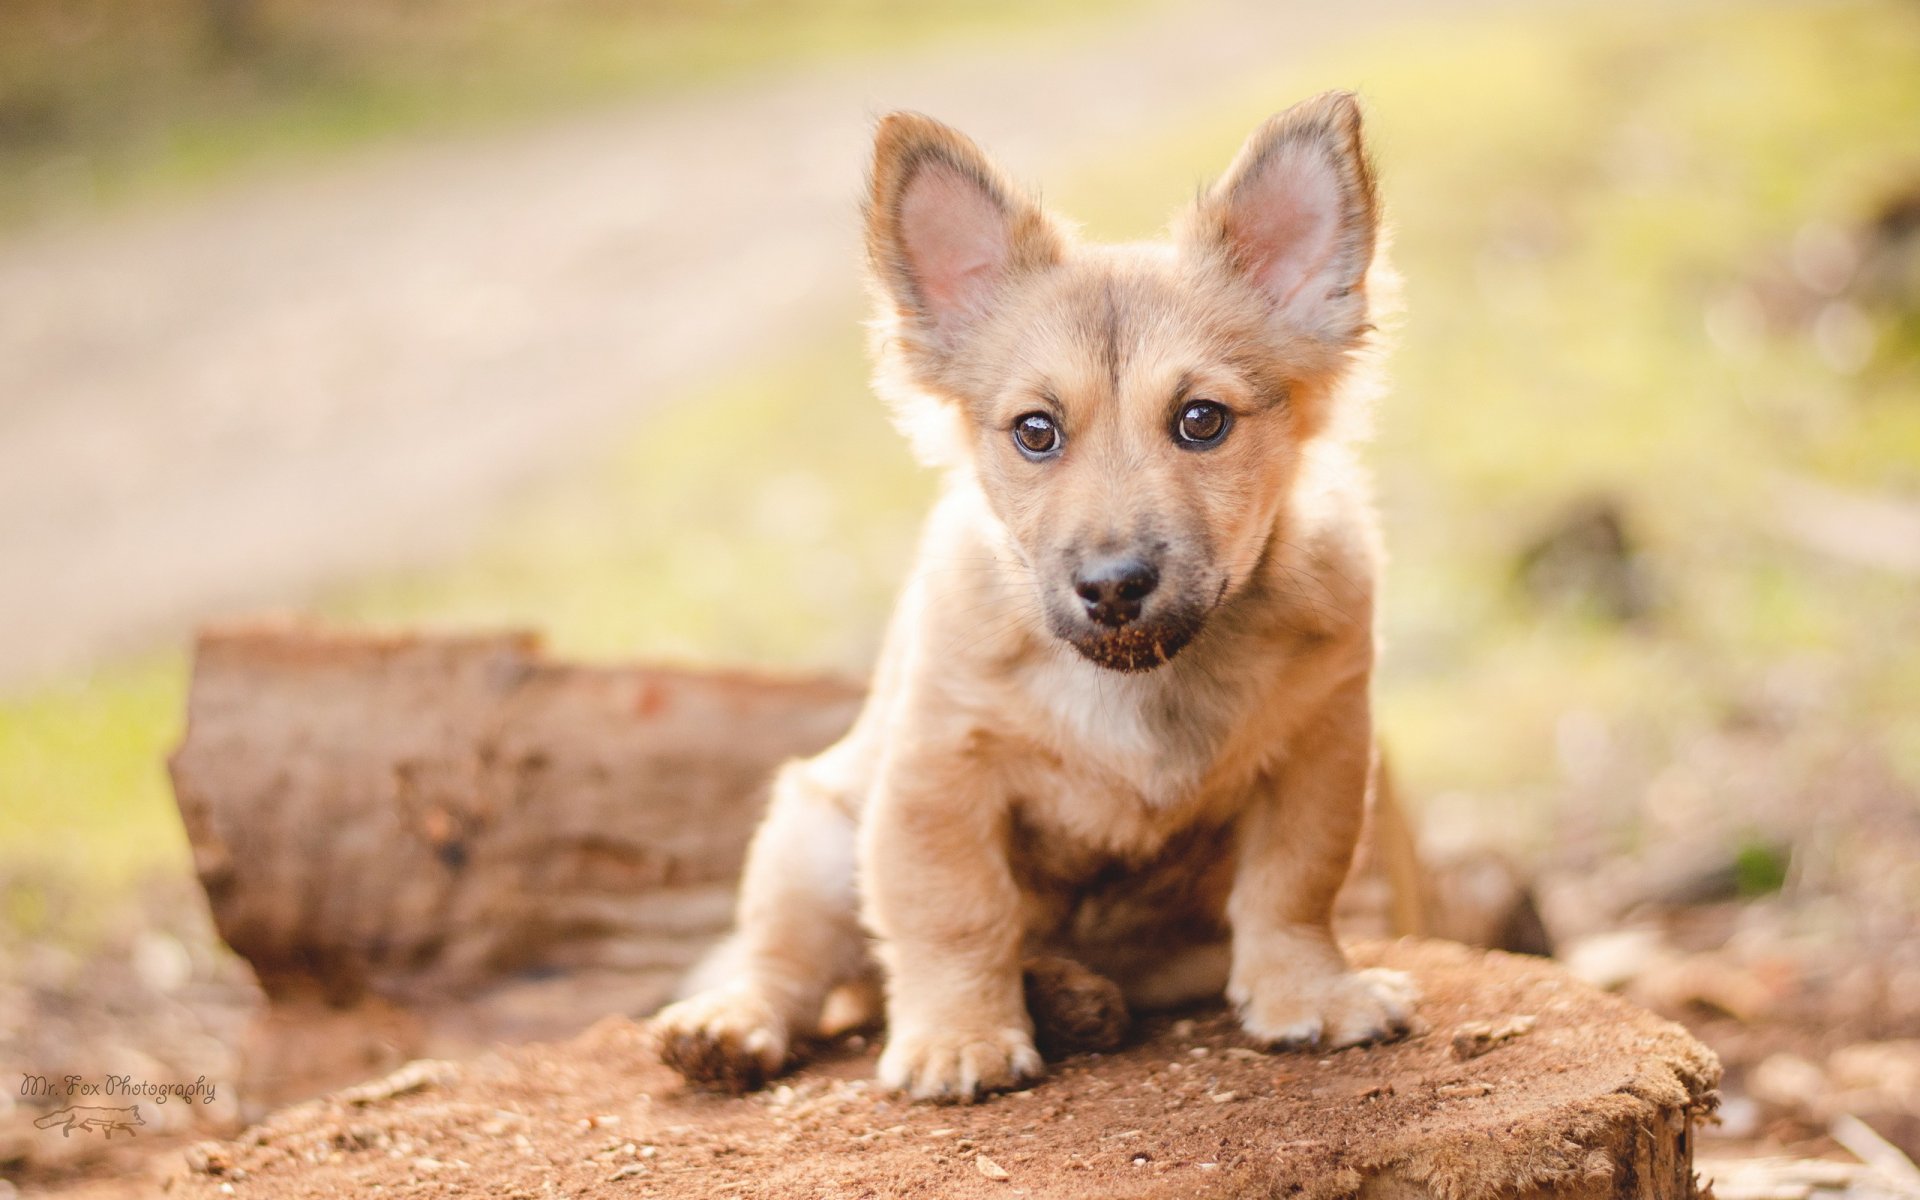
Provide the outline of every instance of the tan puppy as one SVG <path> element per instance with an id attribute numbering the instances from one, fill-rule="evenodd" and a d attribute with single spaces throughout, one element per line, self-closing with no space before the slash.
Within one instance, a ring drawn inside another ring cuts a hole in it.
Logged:
<path id="1" fill-rule="evenodd" d="M 1369 706 L 1376 538 L 1367 489 L 1340 429 L 1369 389 L 1379 212 L 1354 99 L 1328 93 L 1267 122 L 1163 244 L 1084 246 L 1004 178 L 966 137 L 922 115 L 892 114 L 878 126 L 867 209 L 867 247 L 878 302 L 876 378 L 923 454 L 945 468 L 946 482 L 889 631 L 867 707 L 846 738 L 817 757 L 784 767 L 749 855 L 734 939 L 701 974 L 708 987 L 657 1016 L 665 1057 L 692 1078 L 755 1082 L 785 1066 L 792 1037 L 812 1032 L 829 989 L 865 974 L 874 948 L 885 970 L 888 1035 L 881 1080 L 918 1098 L 964 1099 L 1037 1077 L 1043 1070 L 1022 990 L 1023 956 L 1060 953 L 1116 980 L 1133 1006 L 1161 1006 L 1226 993 L 1250 1035 L 1269 1044 L 1338 1047 L 1404 1032 L 1414 996 L 1404 976 L 1349 969 L 1328 924 L 1363 822 L 1374 753 Z"/>

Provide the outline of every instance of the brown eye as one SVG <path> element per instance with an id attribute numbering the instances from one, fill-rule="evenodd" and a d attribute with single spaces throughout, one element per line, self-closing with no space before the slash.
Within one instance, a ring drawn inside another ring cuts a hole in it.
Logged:
<path id="1" fill-rule="evenodd" d="M 1061 448 L 1062 438 L 1059 430 L 1053 419 L 1045 413 L 1035 412 L 1020 416 L 1014 423 L 1013 430 L 1015 440 L 1022 453 L 1031 459 L 1049 458 Z"/>
<path id="2" fill-rule="evenodd" d="M 1210 401 L 1195 401 L 1184 406 L 1175 424 L 1175 435 L 1178 442 L 1187 448 L 1204 449 L 1216 445 L 1224 438 L 1232 423 L 1230 412 L 1220 404 Z"/>

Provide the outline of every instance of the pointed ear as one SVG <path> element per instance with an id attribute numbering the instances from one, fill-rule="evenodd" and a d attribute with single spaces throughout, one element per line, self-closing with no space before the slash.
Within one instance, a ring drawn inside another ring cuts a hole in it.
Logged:
<path id="1" fill-rule="evenodd" d="M 1007 181 L 970 139 L 939 122 L 917 113 L 890 113 L 877 128 L 866 209 L 866 238 L 870 268 L 886 299 L 911 329 L 936 346 L 949 341 L 988 308 L 997 292 L 1014 276 L 1058 262 L 1063 249 L 1059 234 L 1040 208 Z"/>
<path id="2" fill-rule="evenodd" d="M 1374 180 L 1362 142 L 1360 110 L 1352 93 L 1329 92 L 1301 103 L 1264 123 L 1247 141 L 1222 179 L 1202 198 L 1193 213 L 1186 236 L 1208 252 L 1224 254 L 1230 268 L 1252 283 L 1270 304 L 1275 318 L 1291 331 L 1344 347 L 1357 341 L 1369 323 L 1364 283 L 1375 252 L 1379 220 Z"/>

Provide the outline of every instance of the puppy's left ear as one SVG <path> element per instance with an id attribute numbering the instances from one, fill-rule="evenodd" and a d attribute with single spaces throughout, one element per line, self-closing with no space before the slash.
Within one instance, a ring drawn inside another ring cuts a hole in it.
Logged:
<path id="1" fill-rule="evenodd" d="M 1379 215 L 1374 179 L 1362 142 L 1360 108 L 1351 92 L 1328 92 L 1299 104 L 1267 121 L 1249 138 L 1222 179 L 1198 202 L 1185 233 L 1190 246 L 1225 256 L 1228 266 L 1252 284 L 1271 308 L 1276 328 L 1294 336 L 1304 335 L 1337 350 L 1353 346 L 1369 327 L 1365 284 L 1378 237 Z"/>

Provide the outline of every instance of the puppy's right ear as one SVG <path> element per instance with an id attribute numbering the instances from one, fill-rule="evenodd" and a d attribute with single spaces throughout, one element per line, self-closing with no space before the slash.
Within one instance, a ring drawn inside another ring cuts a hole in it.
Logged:
<path id="1" fill-rule="evenodd" d="M 1037 205 L 1008 182 L 971 140 L 946 125 L 920 114 L 897 112 L 884 117 L 877 128 L 865 215 L 867 251 L 872 274 L 900 322 L 900 330 L 933 352 L 951 349 L 959 336 L 991 306 L 1002 288 L 1020 275 L 1058 262 L 1064 250 L 1060 234 Z"/>

